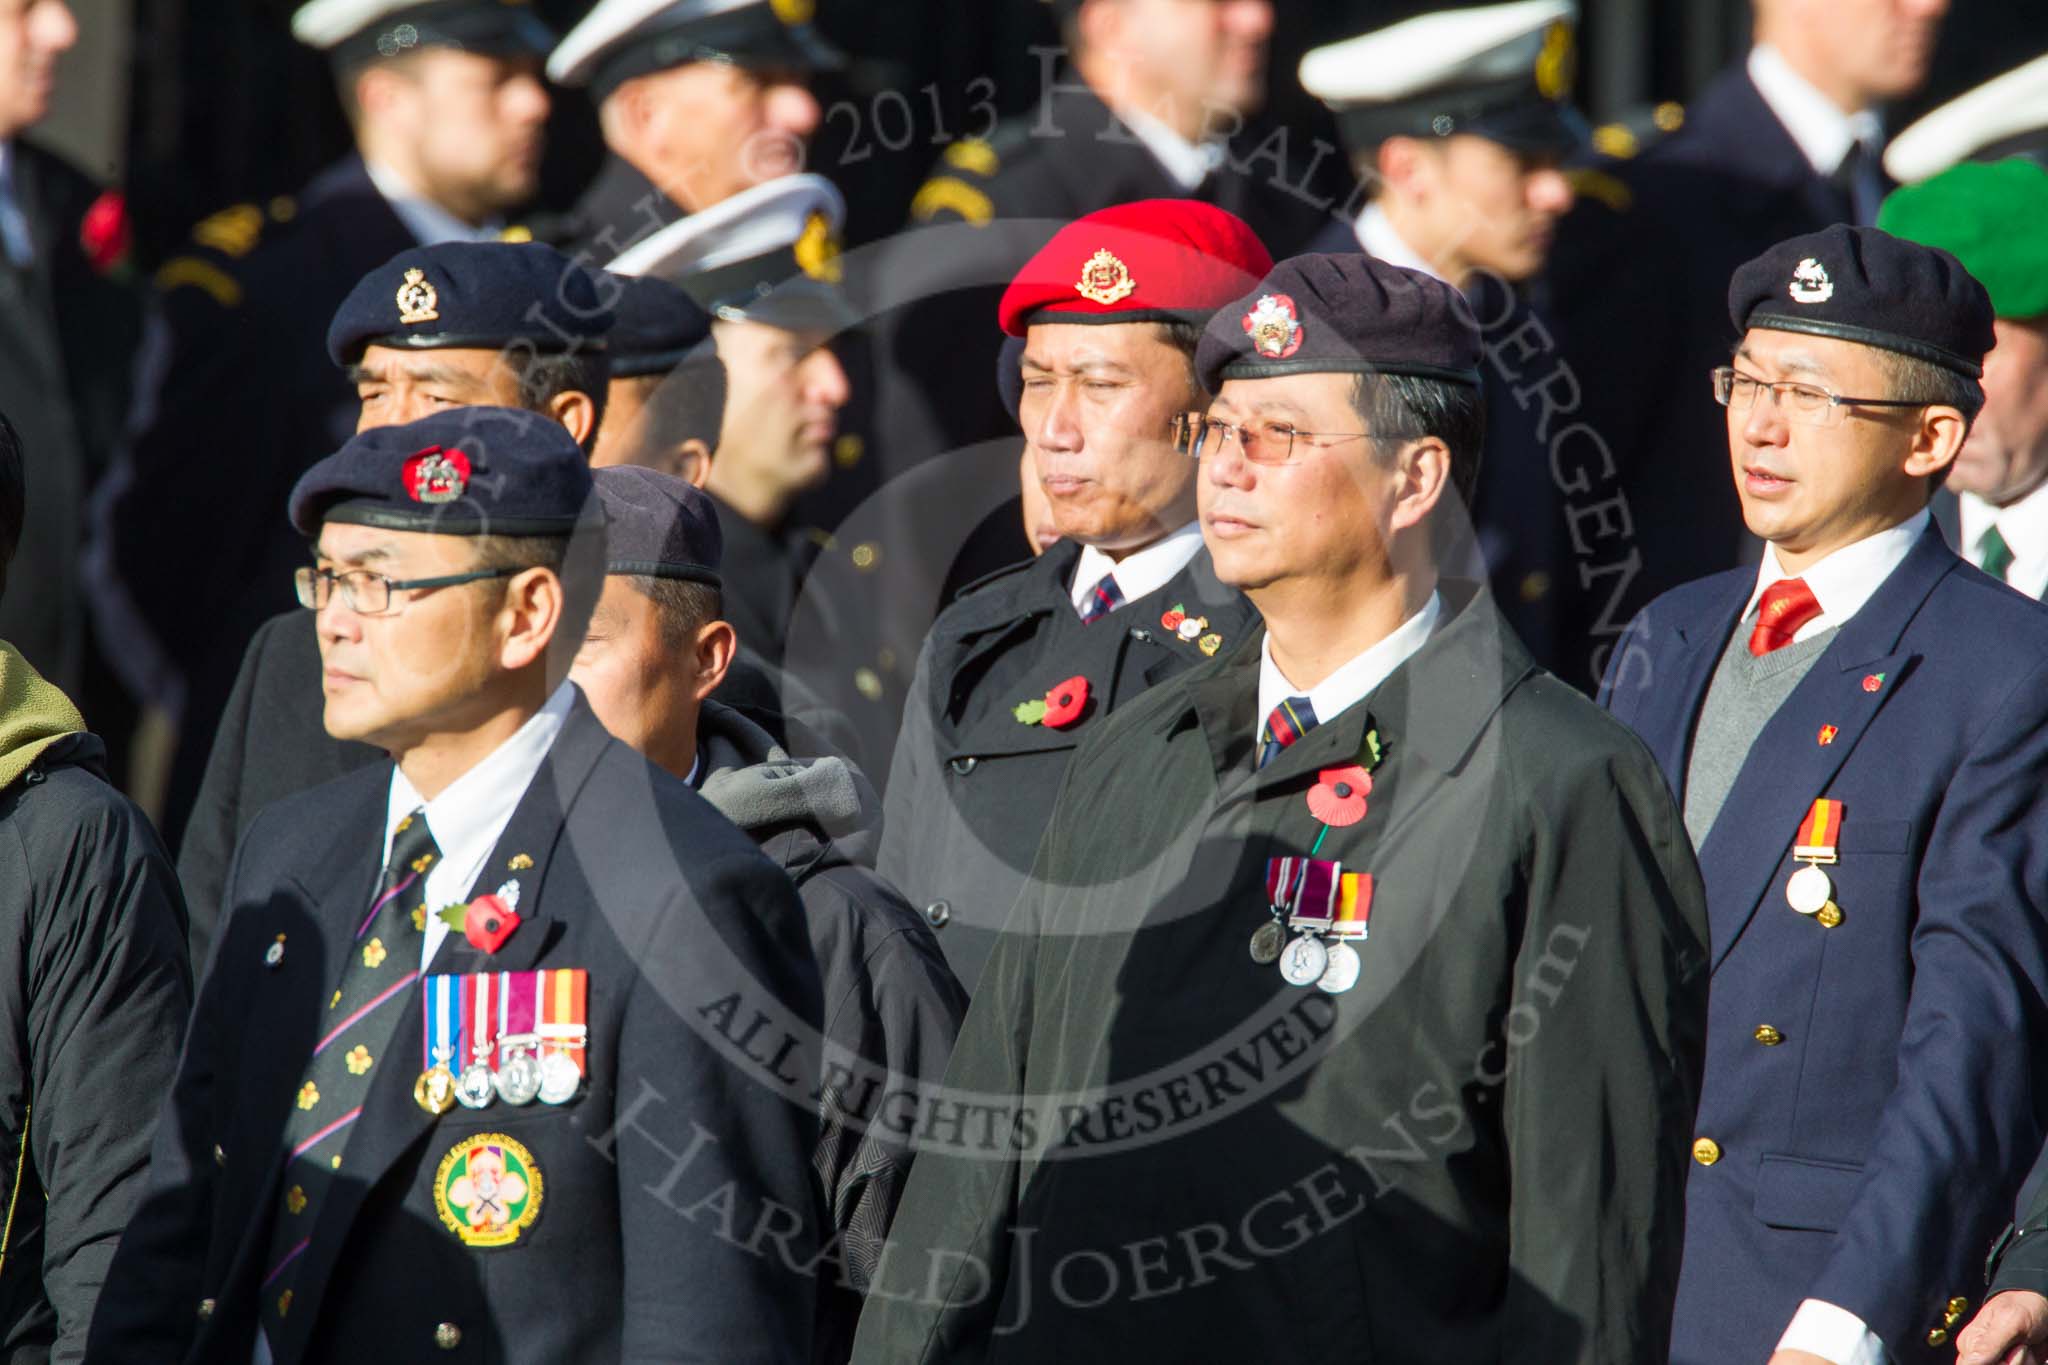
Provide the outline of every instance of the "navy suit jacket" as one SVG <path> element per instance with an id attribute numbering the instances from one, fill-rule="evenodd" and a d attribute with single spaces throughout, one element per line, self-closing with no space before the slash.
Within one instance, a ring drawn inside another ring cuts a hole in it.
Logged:
<path id="1" fill-rule="evenodd" d="M 1719 1160 L 1693 1167 L 1672 1359 L 1675 1365 L 1764 1361 L 1803 1298 L 1819 1298 L 1861 1316 L 1901 1365 L 1952 1357 L 1949 1300 L 1978 1298 L 1984 1258 L 2042 1141 L 2043 1061 L 2048 1019 L 2048 611 L 1963 563 L 1931 526 L 1860 611 L 1846 623 L 1757 738 L 1698 856 L 1709 894 L 1712 974 L 1706 1075 L 1695 1132 L 1719 1144 Z M 1631 624 L 1609 668 L 1601 700 L 1643 737 L 1682 801 L 1692 732 L 1719 659 L 1756 582 L 1752 569 L 1724 572 L 1663 595 Z M 1785 896 L 1795 831 L 1817 797 L 1843 802 L 1838 863 L 1829 869 L 1843 921 L 1832 929 L 1789 908 Z"/>
<path id="2" fill-rule="evenodd" d="M 588 972 L 588 1087 L 572 1104 L 423 1112 L 412 1093 L 421 1069 L 421 992 L 411 989 L 297 1276 L 289 1335 L 271 1343 L 277 1362 L 439 1359 L 493 1361 L 673 1360 L 808 1365 L 815 1289 L 806 1264 L 821 1242 L 810 1164 L 818 1128 L 811 1093 L 821 995 L 800 906 L 787 876 L 697 794 L 606 733 L 580 697 L 469 895 L 518 876 L 523 922 L 497 953 L 485 956 L 451 932 L 430 966 L 435 973 L 580 968 Z M 122 1240 L 89 1337 L 91 1360 L 247 1364 L 257 1323 L 259 1283 L 284 1165 L 283 1132 L 325 1005 L 377 881 L 391 769 L 384 762 L 270 805 L 247 832 L 229 878 L 227 919 L 214 951 L 152 1154 L 148 1189 Z M 438 1162 L 455 1147 L 490 1132 L 509 1134 L 532 1152 L 544 1197 L 536 1223 L 511 1247 L 470 1248 L 444 1227 L 434 1201 Z M 459 1352 L 443 1344 L 445 1323 L 459 1331 Z"/>

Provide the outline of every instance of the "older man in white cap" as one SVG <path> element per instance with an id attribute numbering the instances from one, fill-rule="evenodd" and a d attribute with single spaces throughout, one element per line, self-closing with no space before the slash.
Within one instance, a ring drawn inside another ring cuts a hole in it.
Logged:
<path id="1" fill-rule="evenodd" d="M 601 260 L 620 253 L 670 222 L 715 206 L 754 186 L 802 170 L 804 143 L 820 122 L 820 107 L 804 84 L 811 72 L 838 66 L 842 58 L 807 23 L 785 20 L 797 8 L 782 0 L 600 0 L 548 58 L 548 75 L 562 86 L 586 88 L 598 112 L 608 156 L 563 233 Z"/>

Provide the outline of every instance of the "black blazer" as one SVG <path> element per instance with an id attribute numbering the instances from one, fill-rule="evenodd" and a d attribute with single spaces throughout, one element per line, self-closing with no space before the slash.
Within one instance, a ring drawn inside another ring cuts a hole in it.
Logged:
<path id="1" fill-rule="evenodd" d="M 817 1128 L 811 1093 L 821 996 L 799 906 L 786 876 L 696 794 L 603 732 L 581 696 L 470 895 L 493 890 L 519 867 L 524 924 L 489 958 L 452 933 L 431 966 L 436 973 L 581 967 L 589 972 L 589 1087 L 574 1103 L 427 1114 L 413 1100 L 423 1011 L 413 992 L 345 1154 L 343 1181 L 321 1211 L 295 1287 L 294 1336 L 271 1344 L 280 1362 L 422 1358 L 546 1362 L 621 1359 L 806 1362 L 812 1328 L 813 1281 L 794 1270 L 816 1251 L 819 1224 L 809 1168 Z M 257 1293 L 282 1164 L 284 1123 L 344 952 L 377 880 L 391 769 L 380 764 L 274 805 L 249 830 L 229 881 L 230 916 L 209 968 L 153 1154 L 149 1190 L 125 1233 L 90 1340 L 100 1361 L 249 1361 L 257 1322 Z M 543 1178 L 539 1220 L 511 1247 L 471 1249 L 441 1225 L 433 1195 L 443 1155 L 485 1131 L 509 1134 L 530 1150 Z"/>

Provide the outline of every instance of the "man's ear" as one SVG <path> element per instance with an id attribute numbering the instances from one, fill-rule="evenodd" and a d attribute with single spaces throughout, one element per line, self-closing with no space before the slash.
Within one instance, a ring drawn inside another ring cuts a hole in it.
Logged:
<path id="1" fill-rule="evenodd" d="M 702 489 L 708 481 L 713 461 L 711 446 L 704 440 L 694 437 L 684 441 L 669 454 L 670 467 L 664 471 L 671 473 L 698 489 Z"/>
<path id="2" fill-rule="evenodd" d="M 1399 530 L 1421 525 L 1437 506 L 1450 485 L 1450 452 L 1444 441 L 1434 435 L 1411 441 L 1398 457 L 1400 476 L 1390 517 L 1390 529 Z"/>
<path id="3" fill-rule="evenodd" d="M 590 395 L 577 390 L 570 390 L 558 394 L 549 402 L 547 414 L 564 427 L 578 444 L 588 449 L 595 434 L 598 420 L 597 408 Z"/>
<path id="4" fill-rule="evenodd" d="M 717 619 L 699 629 L 693 648 L 693 657 L 696 673 L 693 695 L 700 703 L 709 697 L 724 680 L 736 655 L 738 643 L 736 632 L 729 622 Z"/>
<path id="5" fill-rule="evenodd" d="M 1913 443 L 1903 466 L 1904 472 L 1920 477 L 1942 474 L 1952 466 L 1968 436 L 1969 422 L 1960 410 L 1946 406 L 1931 406 L 1922 411 Z"/>
<path id="6" fill-rule="evenodd" d="M 538 567 L 525 569 L 508 579 L 500 616 L 507 632 L 499 647 L 501 665 L 509 671 L 524 668 L 545 655 L 565 616 L 566 598 L 563 582 L 553 570 Z"/>

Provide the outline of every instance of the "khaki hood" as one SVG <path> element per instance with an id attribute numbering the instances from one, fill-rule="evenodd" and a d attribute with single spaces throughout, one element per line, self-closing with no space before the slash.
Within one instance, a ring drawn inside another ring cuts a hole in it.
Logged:
<path id="1" fill-rule="evenodd" d="M 13 645 L 0 640 L 0 790 L 17 783 L 45 750 L 62 738 L 85 731 L 84 719 L 63 691 L 46 681 Z"/>

